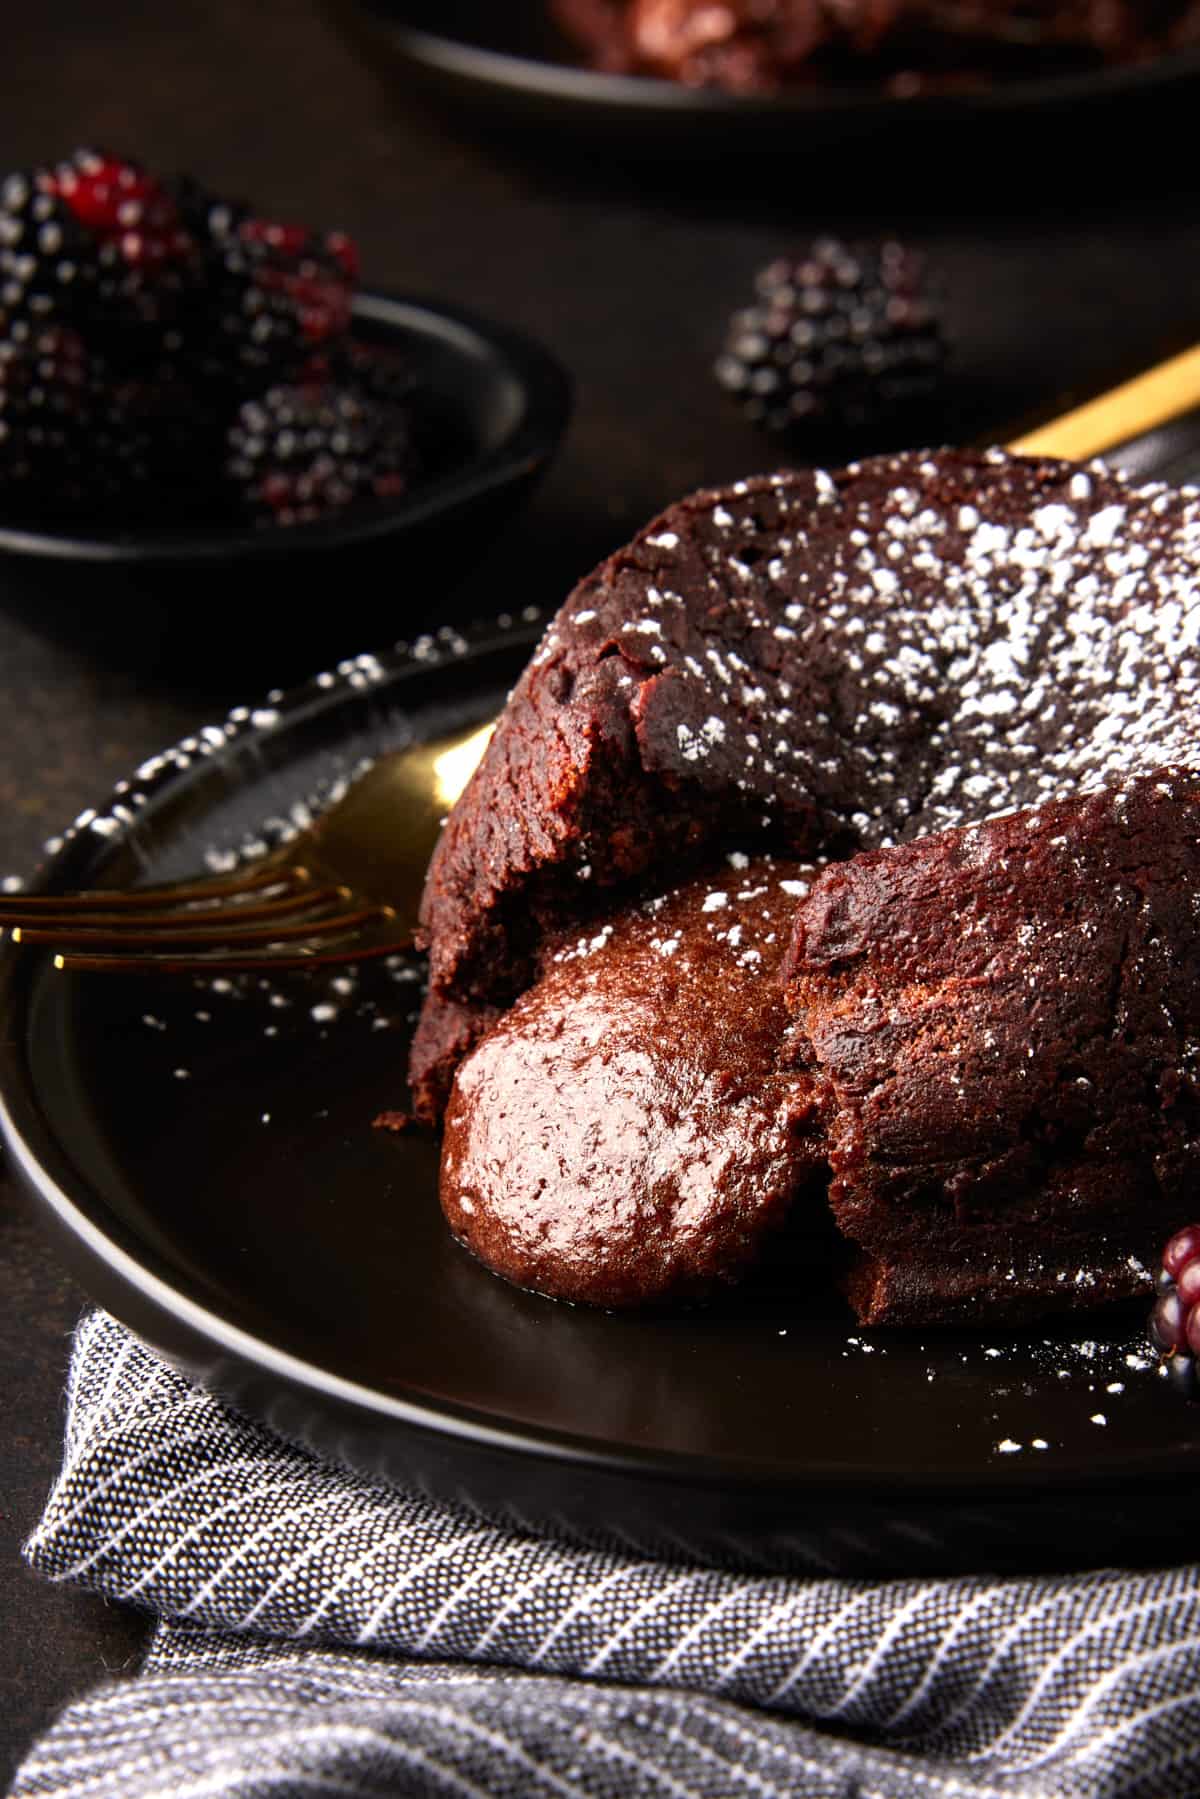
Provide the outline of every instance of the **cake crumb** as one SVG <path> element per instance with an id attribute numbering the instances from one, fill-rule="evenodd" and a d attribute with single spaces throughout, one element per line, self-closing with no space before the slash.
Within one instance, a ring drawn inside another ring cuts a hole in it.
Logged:
<path id="1" fill-rule="evenodd" d="M 406 1134 L 421 1130 L 421 1121 L 409 1110 L 385 1110 L 376 1116 L 372 1122 L 373 1128 L 385 1130 L 398 1134 Z"/>

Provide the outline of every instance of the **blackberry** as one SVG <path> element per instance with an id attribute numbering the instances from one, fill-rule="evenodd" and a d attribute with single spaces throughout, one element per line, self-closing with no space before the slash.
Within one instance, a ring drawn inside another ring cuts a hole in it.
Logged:
<path id="1" fill-rule="evenodd" d="M 113 271 L 127 297 L 146 296 L 157 303 L 165 283 L 195 269 L 195 245 L 184 226 L 176 202 L 166 186 L 134 161 L 83 149 L 38 179 L 44 190 L 58 198 L 99 250 L 102 264 Z"/>
<path id="2" fill-rule="evenodd" d="M 891 430 L 929 404 L 938 389 L 945 366 L 945 346 L 938 314 L 925 289 L 924 258 L 894 241 L 851 248 L 831 238 L 820 239 L 798 259 L 780 258 L 757 276 L 755 303 L 734 315 L 715 369 L 717 379 L 754 423 L 775 434 L 823 433 L 849 439 L 873 430 Z"/>
<path id="3" fill-rule="evenodd" d="M 19 341 L 33 327 L 59 321 L 86 330 L 93 339 L 169 322 L 183 290 L 198 274 L 194 248 L 167 190 L 135 162 L 82 149 L 56 167 L 10 176 L 0 189 L 0 303 L 7 339 Z"/>
<path id="4" fill-rule="evenodd" d="M 303 376 L 312 358 L 343 342 L 348 336 L 358 261 L 353 242 L 341 234 L 321 234 L 257 218 L 244 203 L 211 195 L 191 178 L 182 178 L 172 188 L 182 218 L 198 245 L 205 269 L 202 303 L 184 323 L 170 349 L 179 366 L 248 394 L 270 382 L 292 382 Z"/>
<path id="5" fill-rule="evenodd" d="M 258 398 L 243 404 L 228 437 L 227 474 L 248 514 L 259 523 L 290 524 L 325 517 L 363 499 L 398 496 L 407 490 L 417 464 L 406 415 L 346 386 L 276 386 Z"/>
<path id="6" fill-rule="evenodd" d="M 318 515 L 366 495 L 400 491 L 416 465 L 409 409 L 362 367 L 347 374 L 357 255 L 351 240 L 263 220 L 242 203 L 221 199 L 188 178 L 164 181 L 125 157 L 82 149 L 60 163 L 0 180 L 0 495 L 9 514 L 42 521 L 113 515 L 130 524 L 148 510 L 151 463 L 155 490 L 172 521 L 227 516 L 241 506 L 278 522 Z M 257 411 L 237 409 L 267 389 Z"/>
<path id="7" fill-rule="evenodd" d="M 407 357 L 390 349 L 383 351 L 349 341 L 326 359 L 330 377 L 340 385 L 352 388 L 383 406 L 406 411 L 420 394 L 419 372 Z"/>
<path id="8" fill-rule="evenodd" d="M 126 393 L 71 329 L 45 326 L 18 342 L 0 344 L 0 489 L 9 510 L 28 520 L 99 520 L 119 506 L 123 517 L 132 517 L 150 494 L 150 439 Z"/>
<path id="9" fill-rule="evenodd" d="M 343 234 L 314 234 L 302 228 L 249 217 L 242 220 L 237 239 L 255 281 L 265 292 L 283 296 L 293 309 L 303 342 L 312 353 L 342 340 L 349 328 L 352 297 L 358 274 L 357 247 Z"/>
<path id="10" fill-rule="evenodd" d="M 1200 1354 L 1200 1224 L 1192 1224 L 1177 1232 L 1166 1244 L 1156 1285 L 1157 1298 L 1149 1320 L 1150 1339 L 1168 1362 L 1168 1370 L 1175 1383 L 1191 1395 L 1196 1391 L 1196 1359 Z"/>
<path id="11" fill-rule="evenodd" d="M 386 412 L 404 416 L 416 465 L 425 473 L 460 461 L 470 450 L 459 411 L 447 397 L 428 384 L 419 365 L 403 353 L 392 349 L 368 348 L 350 342 L 321 359 L 328 380 L 351 389 Z"/>
<path id="12" fill-rule="evenodd" d="M 98 284 L 99 272 L 90 239 L 57 194 L 46 187 L 38 174 L 14 173 L 0 183 L 0 335 L 6 343 L 21 343 L 42 327 L 73 314 L 89 303 Z"/>

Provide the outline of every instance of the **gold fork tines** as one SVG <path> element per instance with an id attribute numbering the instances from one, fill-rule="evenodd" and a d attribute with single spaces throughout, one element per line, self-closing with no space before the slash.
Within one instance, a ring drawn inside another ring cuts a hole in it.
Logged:
<path id="1" fill-rule="evenodd" d="M 92 889 L 61 894 L 0 894 L 0 926 L 50 916 L 69 918 L 102 910 L 124 915 L 151 912 L 202 901 L 214 901 L 309 881 L 309 871 L 301 866 L 286 866 L 276 852 L 237 875 L 204 877 L 184 882 L 138 889 Z"/>
<path id="2" fill-rule="evenodd" d="M 71 940 L 86 948 L 100 950 L 120 948 L 134 941 L 149 950 L 190 947 L 194 949 L 220 948 L 225 945 L 251 945 L 265 941 L 283 943 L 344 934 L 376 920 L 394 921 L 394 909 L 380 906 L 363 906 L 331 914 L 311 915 L 291 923 L 251 924 L 248 929 L 236 915 L 216 915 L 210 925 L 175 924 L 157 925 L 136 930 L 97 926 L 71 927 Z M 61 928 L 19 927 L 12 933 L 15 942 L 48 947 L 65 939 Z"/>
<path id="3" fill-rule="evenodd" d="M 201 929 L 214 918 L 239 927 L 303 914 L 318 915 L 335 903 L 344 903 L 352 897 L 348 888 L 313 888 L 306 881 L 292 887 L 284 897 L 260 903 L 218 904 L 191 902 L 183 906 L 159 902 L 152 908 L 140 908 L 135 912 L 105 908 L 103 895 L 95 896 L 91 907 L 58 909 L 51 904 L 31 915 L 32 922 L 7 926 L 0 919 L 0 934 L 9 929 L 12 942 L 34 944 L 61 940 L 63 932 L 90 932 L 107 928 L 115 933 L 149 935 L 162 928 L 181 928 L 189 924 Z"/>
<path id="4" fill-rule="evenodd" d="M 61 950 L 53 958 L 55 969 L 65 972 L 220 975 L 269 970 L 299 970 L 348 965 L 406 954 L 413 948 L 412 932 L 397 935 L 393 922 L 380 915 L 354 927 L 346 937 L 323 943 L 311 937 L 290 945 L 273 938 L 270 949 L 247 953 L 245 947 L 224 947 L 205 953 L 174 954 L 147 946 L 142 940 L 126 941 L 123 951 Z"/>
<path id="5" fill-rule="evenodd" d="M 443 819 L 476 765 L 490 735 L 491 724 L 432 740 L 383 757 L 354 782 L 334 805 L 295 839 L 239 872 L 127 891 L 98 889 L 83 893 L 0 896 L 0 932 L 19 948 L 56 947 L 55 966 L 69 971 L 203 973 L 348 963 L 402 953 L 412 947 L 424 871 Z"/>

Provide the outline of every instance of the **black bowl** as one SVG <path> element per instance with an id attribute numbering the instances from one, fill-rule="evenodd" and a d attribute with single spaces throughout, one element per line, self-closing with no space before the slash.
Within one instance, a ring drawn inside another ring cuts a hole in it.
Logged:
<path id="1" fill-rule="evenodd" d="M 90 533 L 0 525 L 0 604 L 24 614 L 37 629 L 77 642 L 126 667 L 160 664 L 255 677 L 268 665 L 274 679 L 294 679 L 320 662 L 360 651 L 364 644 L 410 636 L 446 617 L 446 591 L 481 555 L 493 535 L 524 499 L 556 450 L 569 414 L 569 380 L 548 353 L 526 338 L 455 307 L 365 293 L 354 301 L 354 341 L 401 357 L 437 411 L 438 455 L 425 477 L 399 498 L 364 503 L 332 518 L 286 526 L 223 525 L 97 530 Z"/>

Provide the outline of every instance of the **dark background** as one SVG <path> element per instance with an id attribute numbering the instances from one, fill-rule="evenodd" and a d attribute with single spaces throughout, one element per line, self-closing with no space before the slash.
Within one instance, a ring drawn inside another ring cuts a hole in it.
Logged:
<path id="1" fill-rule="evenodd" d="M 347 229 L 360 241 L 366 285 L 455 300 L 522 327 L 552 348 L 574 376 L 577 411 L 565 450 L 533 504 L 465 583 L 452 572 L 426 602 L 468 616 L 559 600 L 573 578 L 684 489 L 769 465 L 774 453 L 732 414 L 707 375 L 724 321 L 761 263 L 817 230 L 861 235 L 893 227 L 928 250 L 941 278 L 956 358 L 954 401 L 939 436 L 1001 438 L 1012 421 L 1102 386 L 1200 335 L 1200 228 L 1187 132 L 1197 93 L 1050 120 L 988 115 L 911 141 L 806 142 L 752 159 L 726 154 L 676 168 L 638 166 L 547 130 L 520 145 L 471 116 L 432 112 L 344 44 L 333 15 L 301 0 L 179 0 L 156 8 L 129 0 L 62 0 L 6 18 L 0 77 L 0 169 L 21 168 L 96 142 L 254 198 L 265 215 Z M 0 1325 L 6 1395 L 0 1455 L 0 1772 L 6 1778 L 33 1735 L 71 1694 L 136 1662 L 145 1622 L 87 1597 L 34 1584 L 18 1558 L 56 1468 L 69 1334 L 86 1298 L 57 1268 L 0 1170 Z M 50 632 L 35 603 L 13 608 L 0 566 L 0 872 L 29 872 L 44 840 L 149 753 L 272 683 L 238 638 L 207 645 L 208 673 L 185 655 L 135 673 L 96 654 L 94 628 L 88 650 Z M 312 634 L 312 665 L 404 636 L 409 604 L 402 565 L 379 569 L 376 616 L 363 640 L 338 641 L 336 592 L 316 625 L 281 581 L 245 600 L 276 635 Z M 80 610 L 113 603 L 81 589 Z M 195 639 L 207 642 L 202 606 Z"/>

